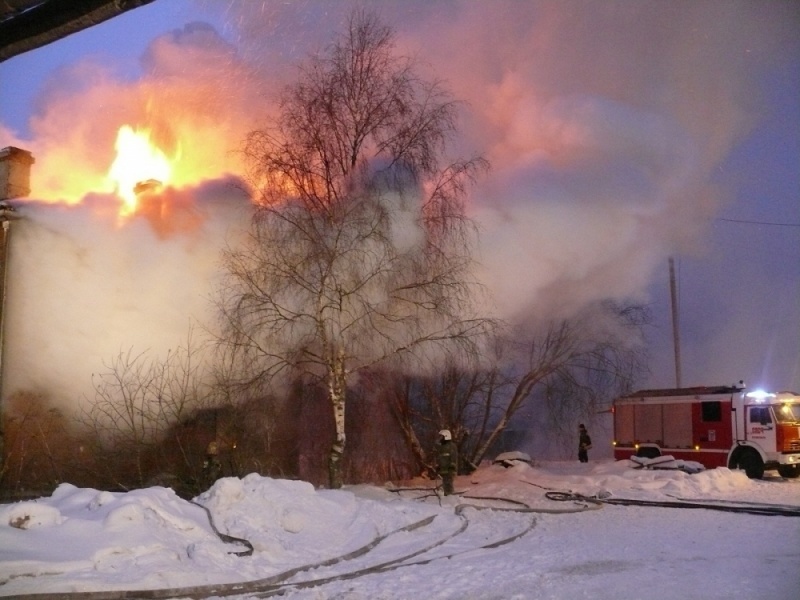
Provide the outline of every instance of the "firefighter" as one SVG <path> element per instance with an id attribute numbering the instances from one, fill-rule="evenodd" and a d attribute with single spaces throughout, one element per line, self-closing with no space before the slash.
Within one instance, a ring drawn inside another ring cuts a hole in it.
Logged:
<path id="1" fill-rule="evenodd" d="M 203 466 L 203 482 L 205 487 L 209 487 L 221 476 L 221 464 L 218 458 L 219 448 L 217 441 L 211 441 L 206 448 L 206 457 Z"/>
<path id="2" fill-rule="evenodd" d="M 456 444 L 453 442 L 451 433 L 448 429 L 444 429 L 439 432 L 439 443 L 437 449 L 437 460 L 438 474 L 442 478 L 444 495 L 450 495 L 454 493 L 454 478 L 457 472 L 458 464 L 458 452 Z"/>
<path id="3" fill-rule="evenodd" d="M 588 463 L 588 450 L 591 449 L 591 439 L 584 424 L 579 424 L 579 441 L 578 458 L 581 463 Z"/>

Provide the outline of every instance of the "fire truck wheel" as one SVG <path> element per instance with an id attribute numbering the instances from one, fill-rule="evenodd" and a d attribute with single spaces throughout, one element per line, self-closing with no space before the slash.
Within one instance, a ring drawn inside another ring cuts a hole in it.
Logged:
<path id="1" fill-rule="evenodd" d="M 744 470 L 749 479 L 762 479 L 764 472 L 764 465 L 763 461 L 757 452 L 751 449 L 743 449 L 739 454 L 736 461 L 737 465 L 737 468 Z"/>
<path id="2" fill-rule="evenodd" d="M 791 479 L 800 477 L 800 465 L 778 465 L 778 472 L 783 478 Z"/>

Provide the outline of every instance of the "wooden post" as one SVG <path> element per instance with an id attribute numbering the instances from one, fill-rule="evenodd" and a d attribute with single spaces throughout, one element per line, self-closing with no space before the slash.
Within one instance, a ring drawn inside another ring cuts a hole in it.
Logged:
<path id="1" fill-rule="evenodd" d="M 677 289 L 674 263 L 674 259 L 670 256 L 669 261 L 670 287 L 673 336 L 676 386 L 678 389 L 682 386 L 680 350 L 679 317 L 677 302 Z"/>

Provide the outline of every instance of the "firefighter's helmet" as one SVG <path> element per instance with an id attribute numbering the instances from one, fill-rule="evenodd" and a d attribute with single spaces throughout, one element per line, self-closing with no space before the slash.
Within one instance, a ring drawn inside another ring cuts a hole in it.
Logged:
<path id="1" fill-rule="evenodd" d="M 444 441 L 448 441 L 452 440 L 452 435 L 450 431 L 446 429 L 444 429 L 439 431 L 439 435 L 442 440 Z"/>

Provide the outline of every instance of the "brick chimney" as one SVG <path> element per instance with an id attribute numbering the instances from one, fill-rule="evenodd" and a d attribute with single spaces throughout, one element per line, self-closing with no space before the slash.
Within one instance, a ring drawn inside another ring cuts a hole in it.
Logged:
<path id="1" fill-rule="evenodd" d="M 134 188 L 134 194 L 138 196 L 139 195 L 146 192 L 156 192 L 161 188 L 163 184 L 158 180 L 152 178 L 147 180 L 141 181 L 136 184 Z"/>
<path id="2" fill-rule="evenodd" d="M 26 196 L 30 193 L 30 170 L 34 160 L 30 152 L 9 146 L 0 150 L 0 473 L 5 469 L 5 453 L 4 444 L 5 416 L 3 412 L 3 362 L 5 305 L 9 252 L 10 223 L 17 218 L 15 209 L 6 201 L 14 198 Z"/>
<path id="3" fill-rule="evenodd" d="M 35 161 L 30 152 L 11 146 L 0 149 L 0 201 L 14 198 L 27 196 L 30 192 L 30 174 L 31 166 Z"/>

